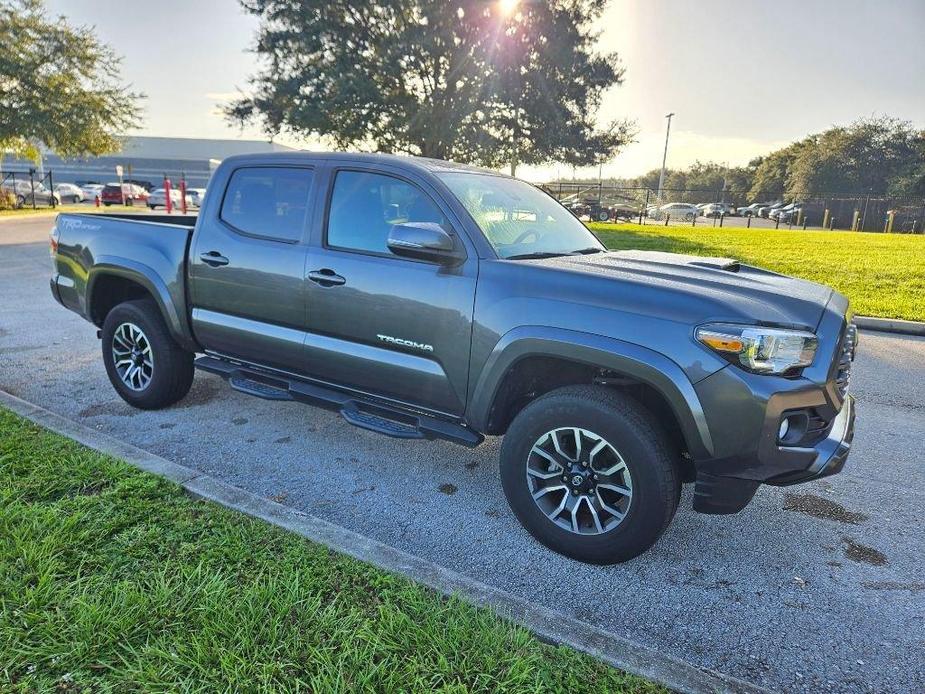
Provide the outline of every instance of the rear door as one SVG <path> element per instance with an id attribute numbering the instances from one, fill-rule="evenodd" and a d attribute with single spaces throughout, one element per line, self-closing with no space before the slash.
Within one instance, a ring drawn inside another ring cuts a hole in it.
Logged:
<path id="1" fill-rule="evenodd" d="M 315 173 L 313 167 L 270 165 L 242 165 L 231 172 L 223 189 L 211 190 L 218 196 L 201 215 L 190 252 L 190 285 L 192 326 L 196 339 L 209 351 L 282 370 L 300 371 L 306 323 L 304 272 L 307 250 L 306 231 L 313 204 Z"/>
<path id="2" fill-rule="evenodd" d="M 309 322 L 305 356 L 306 368 L 314 377 L 401 402 L 444 413 L 461 415 L 466 399 L 473 305 L 478 264 L 476 254 L 462 234 L 452 230 L 451 213 L 428 184 L 408 173 L 384 168 L 341 166 L 327 172 L 326 212 L 309 253 L 306 280 Z M 386 241 L 393 224 L 409 221 L 436 222 L 451 232 L 463 259 L 452 267 L 398 257 L 389 251 Z"/>

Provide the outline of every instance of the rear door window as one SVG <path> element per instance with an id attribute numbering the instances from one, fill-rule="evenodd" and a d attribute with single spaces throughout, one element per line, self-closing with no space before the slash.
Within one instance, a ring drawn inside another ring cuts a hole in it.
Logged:
<path id="1" fill-rule="evenodd" d="M 234 171 L 229 181 L 222 204 L 220 218 L 234 229 L 242 233 L 291 243 L 301 241 L 309 212 L 313 173 L 311 169 L 290 167 L 265 166 L 240 168 Z"/>

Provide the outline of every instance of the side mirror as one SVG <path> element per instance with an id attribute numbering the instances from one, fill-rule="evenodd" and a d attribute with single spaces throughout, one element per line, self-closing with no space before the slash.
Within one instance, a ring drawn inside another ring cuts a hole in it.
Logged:
<path id="1" fill-rule="evenodd" d="M 451 264 L 458 260 L 453 239 L 439 224 L 432 222 L 406 222 L 393 226 L 387 240 L 387 245 L 391 252 L 399 256 L 443 264 Z"/>

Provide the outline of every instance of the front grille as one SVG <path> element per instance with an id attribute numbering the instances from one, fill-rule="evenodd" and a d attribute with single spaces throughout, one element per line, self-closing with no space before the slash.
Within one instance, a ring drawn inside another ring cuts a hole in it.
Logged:
<path id="1" fill-rule="evenodd" d="M 851 365 L 855 357 L 856 350 L 858 339 L 858 333 L 856 325 L 853 322 L 848 324 L 842 339 L 840 349 L 837 356 L 838 364 L 836 369 L 835 380 L 837 390 L 839 394 L 840 398 L 844 399 L 848 391 L 850 381 L 851 369 Z"/>

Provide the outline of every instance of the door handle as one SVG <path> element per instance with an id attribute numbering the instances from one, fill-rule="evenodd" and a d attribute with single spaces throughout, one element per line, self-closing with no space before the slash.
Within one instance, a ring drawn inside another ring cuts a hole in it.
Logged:
<path id="1" fill-rule="evenodd" d="M 217 251 L 212 251 L 200 254 L 200 259 L 207 264 L 213 267 L 228 265 L 229 260 Z"/>
<path id="2" fill-rule="evenodd" d="M 336 274 L 332 269 L 324 268 L 319 270 L 311 271 L 307 274 L 308 279 L 324 287 L 343 285 L 347 282 L 344 277 Z"/>

